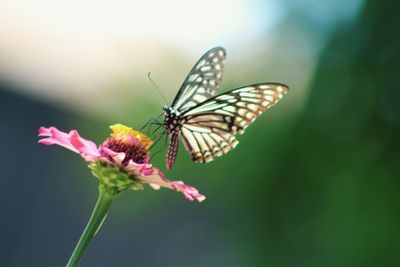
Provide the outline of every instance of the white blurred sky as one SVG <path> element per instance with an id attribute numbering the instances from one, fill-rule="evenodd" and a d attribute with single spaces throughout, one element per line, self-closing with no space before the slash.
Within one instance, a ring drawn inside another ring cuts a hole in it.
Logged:
<path id="1" fill-rule="evenodd" d="M 246 64 L 259 58 L 268 48 L 267 40 L 277 39 L 275 28 L 285 17 L 287 12 L 278 0 L 211 0 L 193 1 L 171 0 L 167 1 L 143 0 L 116 0 L 112 1 L 90 0 L 0 0 L 0 77 L 20 85 L 24 92 L 38 98 L 66 106 L 92 111 L 114 97 L 109 92 L 118 92 L 118 83 L 137 81 L 138 86 L 132 86 L 131 90 L 144 94 L 143 85 L 154 94 L 154 90 L 147 81 L 146 73 L 150 71 L 164 90 L 174 94 L 190 68 L 201 55 L 213 46 L 220 45 L 228 48 L 228 70 L 230 54 L 233 50 L 237 59 L 254 53 L 253 58 L 249 58 Z M 303 77 L 311 78 L 312 64 L 311 58 L 302 58 L 298 63 L 303 65 Z M 307 54 L 310 49 L 309 41 L 299 35 L 299 43 L 305 50 L 295 52 Z M 243 73 L 252 72 L 251 65 Z M 257 62 L 263 66 L 272 62 Z"/>

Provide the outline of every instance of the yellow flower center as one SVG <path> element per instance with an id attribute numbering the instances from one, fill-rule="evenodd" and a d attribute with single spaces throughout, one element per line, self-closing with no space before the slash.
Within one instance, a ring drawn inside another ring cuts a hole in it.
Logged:
<path id="1" fill-rule="evenodd" d="M 111 133 L 111 137 L 112 137 L 117 141 L 128 145 L 132 145 L 136 144 L 138 141 L 147 149 L 149 149 L 153 143 L 153 141 L 147 136 L 138 131 L 136 131 L 131 128 L 121 124 L 115 124 L 110 126 L 110 128 L 113 132 Z"/>

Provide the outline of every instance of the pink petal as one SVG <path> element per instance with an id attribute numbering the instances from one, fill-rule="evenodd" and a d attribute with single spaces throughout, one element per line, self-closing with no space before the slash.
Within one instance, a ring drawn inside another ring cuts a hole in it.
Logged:
<path id="1" fill-rule="evenodd" d="M 152 183 L 148 184 L 155 190 L 159 190 L 161 187 L 162 186 L 155 184 L 150 184 Z"/>
<path id="2" fill-rule="evenodd" d="M 170 181 L 166 179 L 163 173 L 156 168 L 152 168 L 152 173 L 147 175 L 137 176 L 137 178 L 150 185 L 154 189 L 158 189 L 161 187 L 169 188 L 179 192 L 183 193 L 185 198 L 191 201 L 196 199 L 200 202 L 204 201 L 206 197 L 198 192 L 195 188 L 185 184 L 181 181 Z M 143 169 L 142 172 L 143 174 Z"/>
<path id="3" fill-rule="evenodd" d="M 123 152 L 116 152 L 106 147 L 102 147 L 101 149 L 103 157 L 104 155 L 106 159 L 108 155 L 108 157 L 112 158 L 112 164 L 115 163 L 115 165 L 120 166 L 122 166 L 122 163 L 125 158 L 126 154 Z"/>
<path id="4" fill-rule="evenodd" d="M 57 128 L 53 127 L 45 128 L 47 127 L 40 127 L 38 136 L 43 137 L 47 137 L 42 139 L 37 142 L 47 145 L 51 145 L 56 144 L 64 147 L 77 153 L 82 155 L 86 160 L 94 160 L 94 158 L 99 158 L 100 154 L 97 147 L 95 143 L 89 140 L 82 138 L 76 130 L 71 130 L 68 134 L 64 132 L 58 130 Z"/>

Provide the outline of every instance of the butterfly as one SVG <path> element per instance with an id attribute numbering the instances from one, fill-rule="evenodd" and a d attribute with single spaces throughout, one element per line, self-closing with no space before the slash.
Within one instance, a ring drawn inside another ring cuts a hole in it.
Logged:
<path id="1" fill-rule="evenodd" d="M 222 156 L 234 148 L 239 143 L 236 139 L 236 134 L 243 134 L 245 129 L 264 111 L 277 103 L 289 90 L 288 86 L 280 83 L 261 83 L 249 85 L 216 95 L 221 83 L 226 57 L 226 50 L 221 47 L 215 47 L 204 54 L 194 66 L 184 81 L 171 105 L 163 107 L 164 122 L 163 126 L 169 137 L 168 150 L 166 156 L 166 168 L 170 170 L 175 162 L 178 149 L 180 135 L 186 149 L 191 155 L 193 161 L 203 163 L 211 161 L 216 157 Z"/>

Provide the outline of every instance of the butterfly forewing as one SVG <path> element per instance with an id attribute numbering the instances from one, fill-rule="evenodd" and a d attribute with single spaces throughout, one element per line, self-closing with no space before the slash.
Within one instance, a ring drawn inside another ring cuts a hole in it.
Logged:
<path id="1" fill-rule="evenodd" d="M 190 152 L 194 161 L 203 163 L 210 161 L 217 156 L 221 156 L 234 148 L 238 142 L 234 136 L 238 133 L 242 134 L 247 127 L 264 111 L 275 104 L 289 91 L 286 85 L 275 83 L 264 83 L 251 85 L 232 90 L 228 92 L 209 99 L 183 113 L 184 121 L 181 132 L 186 149 Z"/>
<path id="2" fill-rule="evenodd" d="M 225 49 L 221 47 L 216 47 L 204 54 L 189 73 L 182 85 L 172 104 L 172 108 L 180 112 L 183 112 L 203 102 L 213 96 L 215 96 L 220 84 L 222 80 L 223 70 L 225 64 L 226 54 Z"/>

